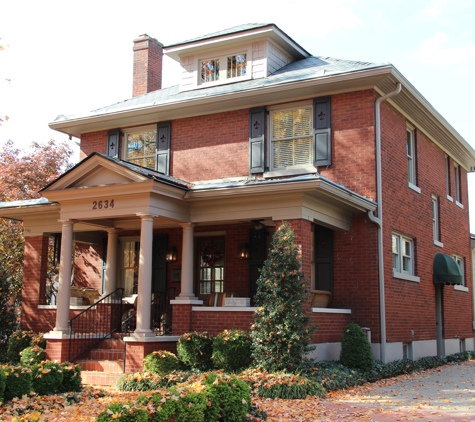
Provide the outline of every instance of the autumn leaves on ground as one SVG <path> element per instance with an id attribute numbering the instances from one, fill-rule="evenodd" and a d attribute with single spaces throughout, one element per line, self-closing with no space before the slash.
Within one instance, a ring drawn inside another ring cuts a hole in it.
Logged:
<path id="1" fill-rule="evenodd" d="M 384 380 L 354 388 L 331 393 L 324 399 L 310 397 L 300 400 L 266 399 L 253 396 L 252 404 L 260 410 L 267 412 L 267 421 L 424 421 L 445 421 L 468 422 L 475 421 L 475 361 L 463 363 Z M 0 415 L 1 420 L 76 421 L 92 421 L 113 402 L 133 402 L 137 397 L 148 393 L 132 392 L 119 392 L 114 389 L 103 389 L 86 387 L 79 393 L 38 397 L 33 396 L 16 399 L 2 407 Z M 250 420 L 260 420 L 252 416 Z M 17 416 L 24 415 L 22 420 Z"/>

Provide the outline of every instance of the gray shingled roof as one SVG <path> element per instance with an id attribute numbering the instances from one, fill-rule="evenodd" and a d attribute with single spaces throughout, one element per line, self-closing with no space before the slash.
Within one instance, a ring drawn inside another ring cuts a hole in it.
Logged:
<path id="1" fill-rule="evenodd" d="M 177 85 L 152 92 L 104 107 L 99 108 L 83 115 L 68 116 L 60 114 L 55 120 L 56 122 L 69 120 L 70 118 L 89 117 L 104 115 L 114 112 L 137 109 L 148 106 L 163 105 L 208 97 L 212 97 L 279 85 L 337 75 L 385 66 L 385 63 L 373 63 L 338 59 L 327 57 L 317 57 L 314 56 L 290 63 L 269 76 L 264 78 L 255 79 L 186 91 L 180 91 Z"/>
<path id="2" fill-rule="evenodd" d="M 239 25 L 234 27 L 222 30 L 191 39 L 175 43 L 165 46 L 165 48 L 173 47 L 198 41 L 214 38 L 233 33 L 237 33 L 246 31 L 252 29 L 258 28 L 265 27 L 272 25 L 278 27 L 274 24 L 270 23 L 249 23 L 247 24 Z"/>

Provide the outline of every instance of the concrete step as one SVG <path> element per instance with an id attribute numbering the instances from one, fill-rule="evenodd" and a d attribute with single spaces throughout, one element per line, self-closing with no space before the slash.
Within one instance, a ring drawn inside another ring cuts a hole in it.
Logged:
<path id="1" fill-rule="evenodd" d="M 112 374 L 122 374 L 123 370 L 123 359 L 113 360 L 87 359 L 81 359 L 74 362 L 80 365 L 82 371 L 89 371 L 102 372 Z"/>
<path id="2" fill-rule="evenodd" d="M 93 371 L 81 371 L 82 385 L 106 386 L 113 386 L 116 380 L 124 375 L 123 373 L 113 373 Z"/>

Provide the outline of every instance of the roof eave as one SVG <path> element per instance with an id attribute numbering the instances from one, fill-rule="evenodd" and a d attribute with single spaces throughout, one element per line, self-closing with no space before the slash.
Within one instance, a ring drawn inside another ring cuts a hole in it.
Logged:
<path id="1" fill-rule="evenodd" d="M 301 81 L 292 81 L 285 83 L 258 87 L 237 92 L 230 92 L 212 97 L 204 95 L 201 97 L 139 107 L 131 109 L 105 113 L 100 115 L 78 117 L 49 123 L 49 127 L 72 136 L 79 137 L 84 133 L 109 129 L 113 127 L 122 127 L 146 124 L 159 120 L 170 120 L 252 107 L 280 102 L 307 98 L 311 95 L 325 95 L 362 89 L 373 88 L 381 78 L 391 73 L 392 65 L 386 65 L 377 67 L 338 74 L 330 74 Z"/>

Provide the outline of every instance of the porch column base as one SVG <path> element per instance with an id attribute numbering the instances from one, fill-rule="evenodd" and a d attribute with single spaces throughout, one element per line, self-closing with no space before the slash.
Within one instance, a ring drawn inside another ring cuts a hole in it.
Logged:
<path id="1" fill-rule="evenodd" d="M 48 360 L 55 361 L 62 363 L 68 360 L 69 344 L 69 336 L 66 338 L 48 338 L 46 334 L 44 338 L 47 338 L 46 346 L 46 357 Z M 54 331 L 55 335 L 58 333 Z"/>
<path id="2" fill-rule="evenodd" d="M 143 359 L 149 354 L 158 350 L 165 350 L 176 354 L 176 343 L 180 337 L 167 336 L 163 336 L 152 338 L 141 339 L 141 340 L 132 336 L 130 337 L 124 337 L 124 341 L 126 345 L 125 373 L 132 373 L 143 371 Z"/>
<path id="3" fill-rule="evenodd" d="M 189 298 L 178 298 L 169 302 L 172 306 L 172 335 L 181 335 L 187 332 L 193 331 L 192 314 L 192 306 L 197 305 L 202 305 L 204 301 L 200 300 L 193 300 Z"/>
<path id="4" fill-rule="evenodd" d="M 149 337 L 156 337 L 156 334 L 150 330 L 135 330 L 130 336 L 138 339 Z"/>

